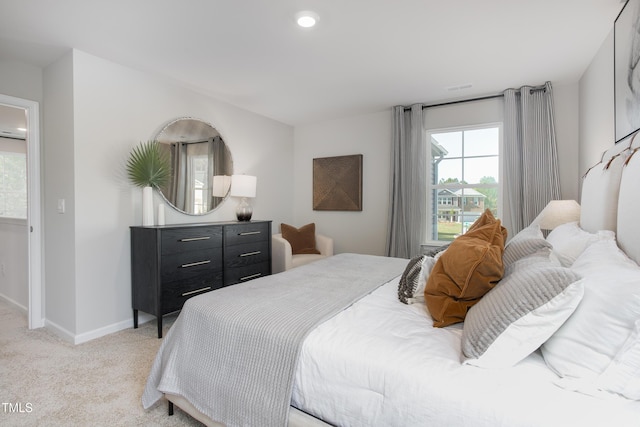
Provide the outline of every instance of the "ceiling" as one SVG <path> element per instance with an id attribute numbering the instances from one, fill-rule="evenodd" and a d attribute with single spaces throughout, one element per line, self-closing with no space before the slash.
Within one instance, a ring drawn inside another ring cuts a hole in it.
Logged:
<path id="1" fill-rule="evenodd" d="M 611 30 L 623 3 L 616 0 L 361 0 L 0 0 L 0 59 L 14 59 L 44 67 L 72 48 L 133 68 L 172 78 L 191 88 L 234 105 L 294 126 L 387 109 L 394 105 L 406 105 L 417 102 L 431 103 L 498 93 L 507 88 L 550 81 L 555 85 L 576 83 Z M 300 10 L 313 10 L 321 17 L 318 25 L 310 30 L 296 27 L 293 16 Z"/>

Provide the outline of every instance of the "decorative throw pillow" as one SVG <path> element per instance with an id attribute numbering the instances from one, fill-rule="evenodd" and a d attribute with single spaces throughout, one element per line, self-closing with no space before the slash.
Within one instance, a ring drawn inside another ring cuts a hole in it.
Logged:
<path id="1" fill-rule="evenodd" d="M 398 296 L 400 301 L 406 304 L 411 304 L 417 302 L 424 302 L 424 290 L 427 278 L 435 262 L 434 258 L 426 255 L 419 255 L 410 260 L 401 276 L 398 287 Z"/>
<path id="2" fill-rule="evenodd" d="M 495 286 L 502 277 L 504 272 L 503 262 L 504 240 L 506 236 L 506 230 L 501 224 L 500 220 L 495 219 L 488 209 L 473 225 L 468 232 L 454 240 L 449 247 L 438 259 L 429 276 L 425 290 L 425 298 L 427 307 L 433 319 L 433 326 L 442 327 L 463 321 L 470 307 L 474 305 L 480 298 Z"/>
<path id="3" fill-rule="evenodd" d="M 552 254 L 563 266 L 570 267 L 585 249 L 591 244 L 599 240 L 611 240 L 615 239 L 615 235 L 614 231 L 602 230 L 595 233 L 590 233 L 580 228 L 577 222 L 570 222 L 561 225 L 552 230 L 549 234 L 546 239 L 552 246 Z"/>
<path id="4" fill-rule="evenodd" d="M 565 385 L 587 393 L 599 387 L 605 390 L 624 394 L 633 389 L 619 381 L 620 370 L 637 369 L 640 364 L 640 351 L 636 329 L 640 314 L 640 267 L 626 256 L 617 246 L 615 240 L 603 240 L 590 244 L 572 265 L 571 269 L 583 276 L 585 289 L 583 299 L 574 313 L 542 347 L 542 353 L 548 366 L 561 376 L 575 381 L 564 381 Z M 630 391 L 630 398 L 637 398 L 638 394 Z M 636 379 L 636 393 L 639 386 Z"/>
<path id="5" fill-rule="evenodd" d="M 546 241 L 542 232 L 538 224 L 532 224 L 519 232 L 510 240 L 507 243 L 504 250 L 503 260 L 505 268 L 514 262 L 524 257 L 532 254 L 542 249 L 550 248 L 551 244 Z"/>
<path id="6" fill-rule="evenodd" d="M 583 296 L 583 285 L 579 275 L 570 269 L 555 265 L 549 258 L 550 249 L 546 248 L 543 254 L 537 253 L 516 261 L 505 271 L 505 275 L 498 285 L 490 291 L 475 305 L 469 310 L 464 323 L 462 341 L 462 350 L 466 359 L 464 363 L 486 368 L 504 368 L 513 366 L 533 352 L 549 338 L 566 320 L 575 310 Z"/>
<path id="7" fill-rule="evenodd" d="M 287 224 L 281 223 L 281 229 L 282 237 L 289 242 L 292 248 L 292 255 L 301 254 L 321 254 L 316 248 L 315 231 L 315 223 L 311 223 L 298 228 Z"/>

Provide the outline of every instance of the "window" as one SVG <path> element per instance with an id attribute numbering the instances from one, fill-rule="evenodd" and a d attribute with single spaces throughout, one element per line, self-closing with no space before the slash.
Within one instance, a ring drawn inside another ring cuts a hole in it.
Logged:
<path id="1" fill-rule="evenodd" d="M 195 155 L 191 157 L 193 176 L 193 212 L 196 214 L 202 214 L 208 212 L 206 207 L 209 200 L 208 195 L 207 177 L 208 163 L 208 155 Z"/>
<path id="2" fill-rule="evenodd" d="M 27 176 L 26 153 L 0 152 L 0 217 L 21 218 L 27 219 Z"/>
<path id="3" fill-rule="evenodd" d="M 427 236 L 429 241 L 451 241 L 461 234 L 488 208 L 498 217 L 500 213 L 500 168 L 501 124 L 490 124 L 479 126 L 428 131 L 426 140 L 430 143 L 431 149 L 426 151 L 430 156 L 429 162 L 430 170 L 427 175 L 430 180 L 428 188 Z"/>

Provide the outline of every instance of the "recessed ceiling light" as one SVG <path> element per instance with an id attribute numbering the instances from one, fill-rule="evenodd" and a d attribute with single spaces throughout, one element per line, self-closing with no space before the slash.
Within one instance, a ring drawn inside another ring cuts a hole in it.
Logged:
<path id="1" fill-rule="evenodd" d="M 318 14 L 312 11 L 301 11 L 296 14 L 296 23 L 301 27 L 306 28 L 310 28 L 316 25 L 319 20 Z"/>

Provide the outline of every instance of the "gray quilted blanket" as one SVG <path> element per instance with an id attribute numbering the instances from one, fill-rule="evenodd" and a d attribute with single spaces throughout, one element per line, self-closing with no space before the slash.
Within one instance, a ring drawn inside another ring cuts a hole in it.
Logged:
<path id="1" fill-rule="evenodd" d="M 341 254 L 278 274 L 221 289 L 189 299 L 184 306 L 178 318 L 166 336 L 156 357 L 142 397 L 143 407 L 148 408 L 160 399 L 163 393 L 180 395 L 190 401 L 197 409 L 211 418 L 228 426 L 286 426 L 296 365 L 303 340 L 312 329 L 393 278 L 401 274 L 407 263 L 405 259 L 353 254 Z"/>

